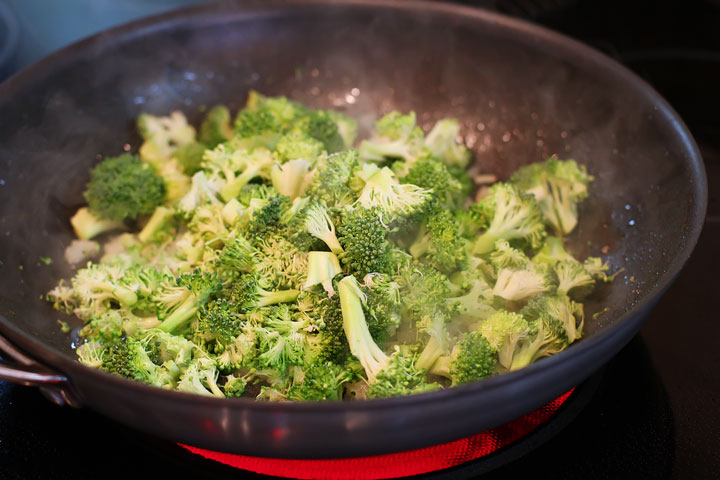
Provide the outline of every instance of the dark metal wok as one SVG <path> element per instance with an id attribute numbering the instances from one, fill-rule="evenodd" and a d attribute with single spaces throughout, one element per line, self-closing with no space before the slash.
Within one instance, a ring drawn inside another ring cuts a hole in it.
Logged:
<path id="1" fill-rule="evenodd" d="M 7 341 L 0 344 L 14 363 L 0 365 L 0 379 L 42 386 L 55 400 L 90 407 L 118 421 L 168 439 L 216 450 L 272 457 L 356 456 L 408 449 L 459 438 L 505 422 L 542 405 L 587 378 L 627 343 L 689 256 L 701 230 L 706 204 L 706 181 L 701 157 L 683 122 L 659 95 L 628 70 L 586 46 L 538 27 L 487 12 L 430 2 L 320 1 L 224 3 L 156 17 L 111 30 L 74 45 L 21 72 L 0 87 L 0 330 Z M 578 255 L 597 254 L 607 245 L 612 269 L 626 268 L 613 284 L 600 288 L 587 303 L 586 338 L 561 353 L 522 370 L 461 387 L 411 397 L 350 403 L 286 404 L 207 398 L 153 388 L 89 369 L 77 363 L 68 338 L 56 325 L 60 315 L 39 298 L 61 278 L 72 274 L 61 254 L 73 236 L 68 219 L 83 202 L 82 191 L 96 154 L 117 155 L 127 142 L 135 150 L 139 144 L 133 121 L 142 110 L 162 114 L 180 107 L 196 120 L 201 106 L 222 103 L 239 108 L 251 87 L 267 94 L 284 94 L 317 107 L 341 107 L 366 125 L 388 109 L 417 110 L 421 124 L 449 115 L 462 120 L 466 138 L 484 172 L 497 172 L 502 178 L 519 166 L 554 153 L 585 162 L 596 178 L 570 245 Z M 37 260 L 48 255 L 56 261 L 48 267 Z"/>

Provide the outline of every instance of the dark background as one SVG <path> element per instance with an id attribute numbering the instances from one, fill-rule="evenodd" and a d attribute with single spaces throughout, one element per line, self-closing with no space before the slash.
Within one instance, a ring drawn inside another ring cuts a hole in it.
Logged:
<path id="1" fill-rule="evenodd" d="M 534 0 L 501 0 L 462 2 L 524 18 L 584 41 L 631 68 L 656 88 L 684 118 L 702 151 L 706 165 L 710 195 L 706 221 L 698 246 L 681 275 L 659 303 L 639 335 L 606 367 L 592 400 L 570 424 L 546 444 L 483 478 L 555 478 L 559 479 L 652 478 L 702 479 L 720 478 L 720 326 L 716 306 L 720 293 L 718 247 L 720 243 L 720 92 L 720 0 L 700 0 L 664 3 L 646 1 Z M 208 463 L 166 444 L 139 435 L 89 411 L 55 407 L 35 390 L 0 382 L 0 479 L 84 479 L 129 477 L 140 478 L 162 475 L 167 478 L 219 478 L 247 476 Z M 66 0 L 62 2 L 39 0 L 0 0 L 0 18 L 15 18 L 4 24 L 0 21 L 0 79 L 73 40 L 118 23 L 180 5 L 199 3 L 203 0 Z M 472 469 L 457 470 L 457 477 L 472 475 Z"/>

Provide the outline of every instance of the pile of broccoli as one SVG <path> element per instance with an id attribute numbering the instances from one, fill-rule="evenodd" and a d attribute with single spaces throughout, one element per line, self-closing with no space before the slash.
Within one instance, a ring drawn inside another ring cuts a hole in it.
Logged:
<path id="1" fill-rule="evenodd" d="M 470 198 L 474 185 L 467 171 L 472 153 L 458 141 L 460 128 L 457 120 L 440 120 L 426 136 L 413 114 L 389 113 L 376 122 L 374 133 L 355 148 L 357 122 L 335 111 L 313 110 L 283 97 L 269 98 L 252 91 L 246 106 L 233 118 L 225 106 L 212 108 L 196 131 L 179 111 L 165 117 L 142 114 L 137 123 L 143 142 L 138 153 L 106 158 L 92 169 L 85 195 L 88 203 L 70 221 L 82 243 L 104 234 L 103 253 L 47 294 L 56 308 L 81 319 L 79 362 L 110 373 L 163 388 L 219 397 L 247 396 L 274 401 L 309 401 L 398 396 L 435 390 L 522 368 L 541 358 L 558 353 L 583 335 L 583 300 L 597 282 L 609 281 L 608 267 L 599 257 L 579 261 L 565 249 L 563 239 L 577 225 L 578 205 L 587 195 L 592 177 L 576 161 L 553 158 L 519 169 L 508 182 L 494 183 L 476 203 Z"/>

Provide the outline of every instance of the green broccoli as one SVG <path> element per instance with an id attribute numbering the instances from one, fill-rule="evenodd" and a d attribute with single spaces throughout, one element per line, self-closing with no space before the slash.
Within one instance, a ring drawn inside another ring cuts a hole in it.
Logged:
<path id="1" fill-rule="evenodd" d="M 522 190 L 534 196 L 546 221 L 558 235 L 567 235 L 574 229 L 578 222 L 577 205 L 588 196 L 588 184 L 593 181 L 593 177 L 587 173 L 586 168 L 572 160 L 561 161 L 551 156 L 543 163 L 534 163 L 518 169 L 511 178 L 511 182 L 515 184 Z"/>
<path id="2" fill-rule="evenodd" d="M 375 125 L 376 133 L 368 140 L 362 141 L 359 150 L 361 160 L 365 162 L 373 162 L 380 163 L 394 159 L 400 159 L 410 163 L 425 155 L 424 138 L 423 132 L 416 124 L 415 112 L 404 115 L 397 111 L 393 111 L 379 119 Z"/>
<path id="3" fill-rule="evenodd" d="M 545 235 L 545 231 L 541 212 L 532 195 L 524 194 L 513 185 L 498 183 L 491 187 L 488 195 L 479 202 L 483 207 L 482 212 L 488 225 L 487 230 L 474 242 L 473 253 L 479 255 L 489 253 L 494 249 L 495 243 L 498 239 L 510 240 L 522 240 L 526 242 L 532 247 L 539 247 Z"/>
<path id="4" fill-rule="evenodd" d="M 74 231 L 78 237 L 83 240 L 89 240 L 103 233 L 115 230 L 124 229 L 125 225 L 122 221 L 114 220 L 110 220 L 99 218 L 92 214 L 87 207 L 81 207 L 70 220 L 72 226 Z"/>
<path id="5" fill-rule="evenodd" d="M 391 247 L 387 239 L 388 230 L 381 217 L 382 211 L 377 207 L 369 209 L 361 208 L 345 209 L 342 213 L 342 220 L 338 229 L 339 241 L 344 253 L 341 257 L 342 263 L 355 275 L 362 278 L 371 273 L 391 273 L 391 263 L 388 257 L 388 253 Z"/>
<path id="6" fill-rule="evenodd" d="M 230 139 L 232 135 L 231 118 L 230 112 L 228 108 L 222 105 L 217 105 L 208 111 L 200 127 L 198 134 L 198 141 L 204 144 L 205 148 L 214 148 L 219 144 L 224 142 Z"/>
<path id="7" fill-rule="evenodd" d="M 382 368 L 370 382 L 366 395 L 370 398 L 381 398 L 401 396 L 438 390 L 442 387 L 436 383 L 429 382 L 425 375 L 425 371 L 418 368 L 416 364 L 417 354 L 400 346 L 396 346 L 395 351 L 389 358 L 386 365 Z"/>
<path id="8" fill-rule="evenodd" d="M 359 167 L 358 154 L 356 150 L 348 150 L 344 152 L 338 153 L 319 159 L 314 169 L 315 173 L 312 180 L 305 193 L 309 197 L 319 201 L 330 207 L 340 206 L 352 204 L 358 196 L 349 185 L 352 176 Z"/>
<path id="9" fill-rule="evenodd" d="M 453 385 L 471 382 L 487 377 L 494 373 L 497 363 L 496 350 L 479 330 L 463 334 L 458 342 L 454 346 L 450 355 L 441 357 L 437 360 L 430 371 L 430 373 L 451 379 Z"/>
<path id="10" fill-rule="evenodd" d="M 431 195 L 434 208 L 439 208 L 455 210 L 461 209 L 467 201 L 470 192 L 470 188 L 453 175 L 445 164 L 433 158 L 424 158 L 411 165 L 406 173 L 402 178 L 403 183 L 412 184 L 432 191 Z"/>
<path id="11" fill-rule="evenodd" d="M 171 333 L 186 325 L 195 315 L 200 307 L 206 303 L 210 297 L 217 293 L 221 287 L 221 283 L 216 275 L 203 272 L 197 269 L 191 273 L 183 274 L 173 281 L 163 283 L 154 294 L 153 298 L 158 306 L 158 316 L 163 320 L 158 328 Z"/>
<path id="12" fill-rule="evenodd" d="M 460 127 L 459 122 L 455 119 L 442 119 L 437 122 L 425 138 L 425 145 L 430 152 L 434 157 L 439 159 L 447 165 L 464 169 L 468 166 L 471 158 L 471 153 L 463 144 L 458 142 L 460 135 Z"/>
<path id="13" fill-rule="evenodd" d="M 90 212 L 103 219 L 120 221 L 126 219 L 135 220 L 138 216 L 152 213 L 154 209 L 165 201 L 166 191 L 162 178 L 155 173 L 151 165 L 141 162 L 138 156 L 129 154 L 124 154 L 117 157 L 108 157 L 90 171 L 90 178 L 84 195 L 87 201 Z"/>
<path id="14" fill-rule="evenodd" d="M 233 284 L 231 297 L 240 310 L 248 310 L 280 303 L 291 302 L 297 298 L 299 291 L 294 289 L 275 291 L 267 291 L 261 287 L 258 275 L 254 273 L 246 273 L 239 276 L 237 280 Z"/>
<path id="15" fill-rule="evenodd" d="M 355 203 L 367 209 L 377 207 L 382 211 L 385 222 L 389 223 L 407 217 L 417 216 L 428 210 L 431 204 L 431 191 L 412 184 L 401 184 L 395 178 L 395 174 L 387 167 L 380 168 L 373 164 L 365 164 L 356 174 L 358 180 L 363 186 Z"/>
<path id="16" fill-rule="evenodd" d="M 413 257 L 428 263 L 441 271 L 450 273 L 462 268 L 467 258 L 466 240 L 460 236 L 460 230 L 452 213 L 446 210 L 440 210 L 425 221 L 415 242 L 410 246 L 409 251 Z"/>

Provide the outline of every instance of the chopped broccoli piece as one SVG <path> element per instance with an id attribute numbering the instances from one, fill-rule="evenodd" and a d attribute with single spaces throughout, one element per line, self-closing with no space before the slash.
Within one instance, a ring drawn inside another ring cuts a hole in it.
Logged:
<path id="1" fill-rule="evenodd" d="M 90 171 L 90 178 L 85 193 L 85 197 L 88 202 L 90 212 L 103 219 L 120 221 L 126 219 L 135 220 L 138 216 L 152 213 L 155 208 L 164 202 L 166 193 L 165 186 L 161 177 L 156 174 L 151 166 L 141 162 L 137 155 L 125 154 L 116 157 L 108 157 Z"/>
<path id="2" fill-rule="evenodd" d="M 220 144 L 230 139 L 232 135 L 231 118 L 230 112 L 228 108 L 222 105 L 217 105 L 208 111 L 200 127 L 198 134 L 198 141 L 205 145 L 205 148 L 213 148 Z"/>
<path id="3" fill-rule="evenodd" d="M 577 205 L 588 196 L 588 184 L 592 182 L 593 178 L 583 165 L 579 165 L 573 160 L 561 161 L 552 157 L 542 163 L 534 163 L 521 168 L 513 174 L 511 181 L 524 191 L 534 195 L 545 220 L 558 235 L 567 235 L 574 229 L 578 222 Z"/>
<path id="4" fill-rule="evenodd" d="M 486 337 L 479 331 L 465 332 L 453 348 L 449 356 L 440 357 L 433 366 L 430 373 L 446 377 L 452 380 L 453 385 L 471 382 L 490 376 L 495 370 L 497 362 L 496 351 Z"/>
<path id="5" fill-rule="evenodd" d="M 510 184 L 497 183 L 491 187 L 488 196 L 482 199 L 483 213 L 486 217 L 488 225 L 487 229 L 474 243 L 473 253 L 479 255 L 488 253 L 493 250 L 495 243 L 498 239 L 510 240 L 525 240 L 532 248 L 540 245 L 545 235 L 545 231 L 540 210 L 532 195 L 524 194 L 514 186 Z"/>
<path id="6" fill-rule="evenodd" d="M 470 151 L 463 145 L 456 140 L 460 137 L 460 127 L 459 122 L 455 119 L 442 119 L 436 123 L 425 139 L 425 145 L 433 156 L 448 165 L 465 169 L 469 164 L 471 157 Z"/>

